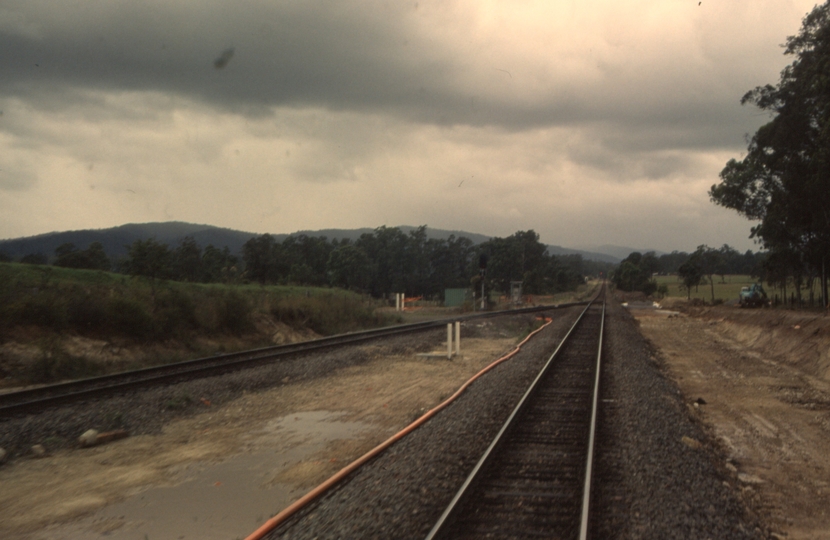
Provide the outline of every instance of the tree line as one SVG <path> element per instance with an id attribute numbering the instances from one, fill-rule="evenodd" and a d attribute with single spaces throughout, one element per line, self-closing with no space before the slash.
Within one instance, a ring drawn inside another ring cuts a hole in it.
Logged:
<path id="1" fill-rule="evenodd" d="M 558 257 L 551 256 L 535 231 L 520 231 L 506 238 L 495 238 L 477 245 L 467 238 L 451 235 L 446 239 L 427 238 L 426 226 L 421 226 L 406 234 L 397 228 L 379 227 L 371 233 L 363 233 L 355 242 L 347 239 L 329 241 L 324 237 L 292 236 L 279 243 L 271 235 L 265 234 L 251 239 L 242 247 L 246 278 L 261 283 L 289 283 L 315 285 L 328 285 L 367 293 L 379 297 L 398 292 L 432 298 L 442 298 L 445 289 L 475 287 L 480 283 L 480 262 L 483 256 L 488 261 L 484 276 L 489 288 L 504 292 L 509 291 L 510 281 L 523 281 L 523 291 L 529 294 L 544 294 L 574 289 L 593 268 L 578 255 Z"/>
<path id="2" fill-rule="evenodd" d="M 757 130 L 749 142 L 747 154 L 741 160 L 730 159 L 720 174 L 721 183 L 711 186 L 709 194 L 714 203 L 734 210 L 757 223 L 751 229 L 751 236 L 757 239 L 769 253 L 765 265 L 767 281 L 785 292 L 789 284 L 801 304 L 801 289 L 811 288 L 814 281 L 821 282 L 823 304 L 827 304 L 828 255 L 830 251 L 830 75 L 830 0 L 808 12 L 798 34 L 787 38 L 784 54 L 794 56 L 793 62 L 784 68 L 776 85 L 759 86 L 743 95 L 741 104 L 749 103 L 770 114 L 771 120 Z"/>
<path id="3" fill-rule="evenodd" d="M 714 280 L 716 275 L 723 279 L 725 275 L 748 275 L 759 278 L 762 282 L 770 279 L 769 266 L 769 254 L 764 252 L 753 252 L 749 250 L 742 254 L 725 243 L 721 248 L 712 248 L 706 245 L 701 245 L 692 253 L 675 251 L 659 256 L 652 252 L 644 253 L 634 252 L 621 262 L 612 275 L 612 281 L 618 289 L 626 291 L 640 291 L 646 294 L 661 293 L 653 276 L 657 275 L 676 274 L 690 297 L 690 290 L 708 282 L 710 286 L 712 299 L 714 303 Z"/>
<path id="4" fill-rule="evenodd" d="M 128 255 L 116 261 L 109 260 L 100 243 L 94 242 L 83 250 L 72 244 L 64 244 L 55 250 L 54 266 L 106 270 L 147 277 L 153 285 L 159 280 L 211 283 L 237 283 L 284 284 L 339 287 L 380 297 L 396 292 L 441 299 L 446 288 L 472 288 L 479 290 L 482 277 L 481 261 L 487 260 L 484 278 L 486 289 L 507 292 L 512 281 L 522 281 L 525 294 L 548 294 L 574 289 L 588 275 L 596 276 L 611 269 L 613 265 L 585 260 L 579 255 L 552 256 L 533 230 L 519 231 L 507 238 L 495 238 L 476 245 L 469 238 L 452 236 L 446 239 L 428 238 L 425 225 L 405 233 L 398 228 L 380 227 L 352 241 L 348 239 L 335 240 L 304 235 L 289 236 L 279 243 L 271 234 L 256 235 L 243 245 L 241 256 L 236 256 L 226 247 L 221 250 L 211 245 L 203 248 L 189 235 L 174 248 L 152 238 L 133 242 L 128 248 Z M 48 261 L 44 255 L 24 257 L 21 262 L 45 265 Z"/>

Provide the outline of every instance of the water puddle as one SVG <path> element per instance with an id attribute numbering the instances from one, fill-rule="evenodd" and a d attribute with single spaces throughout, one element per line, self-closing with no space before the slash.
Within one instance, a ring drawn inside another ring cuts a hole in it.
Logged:
<path id="1" fill-rule="evenodd" d="M 94 515 L 68 526 L 54 529 L 37 536 L 38 540 L 66 540 L 80 538 L 118 540 L 150 540 L 169 539 L 230 540 L 244 537 L 304 493 L 294 493 L 290 485 L 271 481 L 277 474 L 321 450 L 331 441 L 351 438 L 370 427 L 366 423 L 338 421 L 342 413 L 315 411 L 294 414 L 270 421 L 255 437 L 257 451 L 233 456 L 218 464 L 200 463 L 185 470 L 185 481 L 174 486 L 151 488 L 100 510 Z"/>

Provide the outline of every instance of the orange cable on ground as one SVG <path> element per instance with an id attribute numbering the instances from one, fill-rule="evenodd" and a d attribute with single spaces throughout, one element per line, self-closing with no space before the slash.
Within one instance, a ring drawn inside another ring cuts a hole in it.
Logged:
<path id="1" fill-rule="evenodd" d="M 515 356 L 527 341 L 550 324 L 553 320 L 548 318 L 544 325 L 532 332 L 509 353 L 496 360 L 484 368 L 466 382 L 451 396 L 400 431 L 362 456 L 345 467 L 331 477 L 267 521 L 244 540 L 260 540 L 268 533 L 295 513 L 331 488 L 352 472 L 424 423 L 451 403 L 477 379 L 501 363 Z"/>

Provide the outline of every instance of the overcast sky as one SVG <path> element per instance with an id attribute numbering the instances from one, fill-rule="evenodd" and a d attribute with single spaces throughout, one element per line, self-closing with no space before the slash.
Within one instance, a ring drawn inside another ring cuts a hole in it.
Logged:
<path id="1" fill-rule="evenodd" d="M 256 232 L 284 233 L 307 229 L 419 225 L 499 236 L 534 228 L 546 243 L 577 247 L 613 244 L 668 251 L 693 249 L 700 243 L 758 249 L 748 238 L 751 222 L 710 202 L 706 193 L 727 161 L 745 152 L 746 138 L 770 117 L 738 101 L 752 87 L 778 81 L 780 71 L 789 61 L 780 45 L 797 30 L 815 0 L 702 0 L 459 1 L 251 0 L 81 0 L 77 2 L 2 0 L 0 14 L 0 238 L 153 221 L 180 220 Z"/>

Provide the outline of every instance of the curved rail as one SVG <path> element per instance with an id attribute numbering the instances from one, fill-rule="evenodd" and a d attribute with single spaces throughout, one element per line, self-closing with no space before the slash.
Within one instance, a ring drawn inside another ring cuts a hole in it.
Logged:
<path id="1" fill-rule="evenodd" d="M 596 338 L 596 331 L 583 322 L 592 305 L 587 306 L 537 376 L 426 538 L 497 538 L 506 535 L 512 538 L 535 537 L 586 538 L 589 520 L 591 479 L 605 307 L 603 300 L 595 365 L 591 365 L 579 347 Z M 590 403 L 590 415 L 580 407 L 586 401 Z M 581 504 L 574 499 L 581 494 Z"/>
<path id="2" fill-rule="evenodd" d="M 441 319 L 336 335 L 298 343 L 268 347 L 185 361 L 38 387 L 15 392 L 0 394 L 0 417 L 40 410 L 76 400 L 141 386 L 174 382 L 236 370 L 294 355 L 307 353 L 337 346 L 362 342 L 378 338 L 428 330 L 445 326 L 448 322 L 463 321 L 509 315 L 531 313 L 585 304 L 585 302 L 570 303 L 466 315 L 447 319 Z"/>

